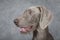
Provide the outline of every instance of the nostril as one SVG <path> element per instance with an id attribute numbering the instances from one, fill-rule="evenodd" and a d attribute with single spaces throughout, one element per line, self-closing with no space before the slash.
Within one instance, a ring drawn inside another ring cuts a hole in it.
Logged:
<path id="1" fill-rule="evenodd" d="M 17 26 L 19 21 L 18 20 L 18 19 L 15 19 L 14 22 Z"/>

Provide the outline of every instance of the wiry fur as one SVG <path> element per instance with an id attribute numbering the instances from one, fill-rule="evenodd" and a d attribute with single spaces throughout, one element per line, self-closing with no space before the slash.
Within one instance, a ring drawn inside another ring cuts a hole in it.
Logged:
<path id="1" fill-rule="evenodd" d="M 30 7 L 24 11 L 24 12 L 21 16 L 16 18 L 18 21 L 19 22 L 15 24 L 20 27 L 24 26 L 24 27 L 28 26 L 28 27 L 32 25 L 33 26 L 31 30 L 29 31 L 33 31 L 33 36 L 32 40 L 54 40 L 52 36 L 51 35 L 48 30 L 48 26 L 52 19 L 52 15 L 50 11 L 44 7 L 42 6 L 32 6 L 34 7 Z"/>

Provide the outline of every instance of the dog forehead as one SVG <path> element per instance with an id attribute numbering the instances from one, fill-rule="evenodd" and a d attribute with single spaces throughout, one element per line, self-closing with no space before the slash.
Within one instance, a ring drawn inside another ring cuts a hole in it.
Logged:
<path id="1" fill-rule="evenodd" d="M 32 7 L 27 8 L 30 9 L 36 12 L 40 12 L 38 8 L 36 6 L 32 6 Z"/>

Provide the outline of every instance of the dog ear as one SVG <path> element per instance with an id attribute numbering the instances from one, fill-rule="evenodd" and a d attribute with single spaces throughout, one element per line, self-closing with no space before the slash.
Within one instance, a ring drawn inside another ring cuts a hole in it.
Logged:
<path id="1" fill-rule="evenodd" d="M 47 27 L 50 23 L 52 19 L 52 15 L 50 11 L 44 7 L 39 7 L 41 8 L 41 12 L 40 15 L 41 13 L 40 18 L 39 25 L 41 29 L 43 29 L 47 28 Z"/>

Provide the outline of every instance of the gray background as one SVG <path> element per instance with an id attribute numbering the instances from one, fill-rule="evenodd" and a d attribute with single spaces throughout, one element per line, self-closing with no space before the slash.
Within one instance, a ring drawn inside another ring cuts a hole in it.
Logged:
<path id="1" fill-rule="evenodd" d="M 24 35 L 19 32 L 19 28 L 18 28 L 14 25 L 13 20 L 18 16 L 27 8 L 31 6 L 38 5 L 43 5 L 47 7 L 48 9 L 52 11 L 54 16 L 54 20 L 52 22 L 49 26 L 49 30 L 50 32 L 53 36 L 55 40 L 60 40 L 60 0 L 0 0 L 0 40 L 31 40 L 32 38 L 32 33 L 26 34 Z"/>

